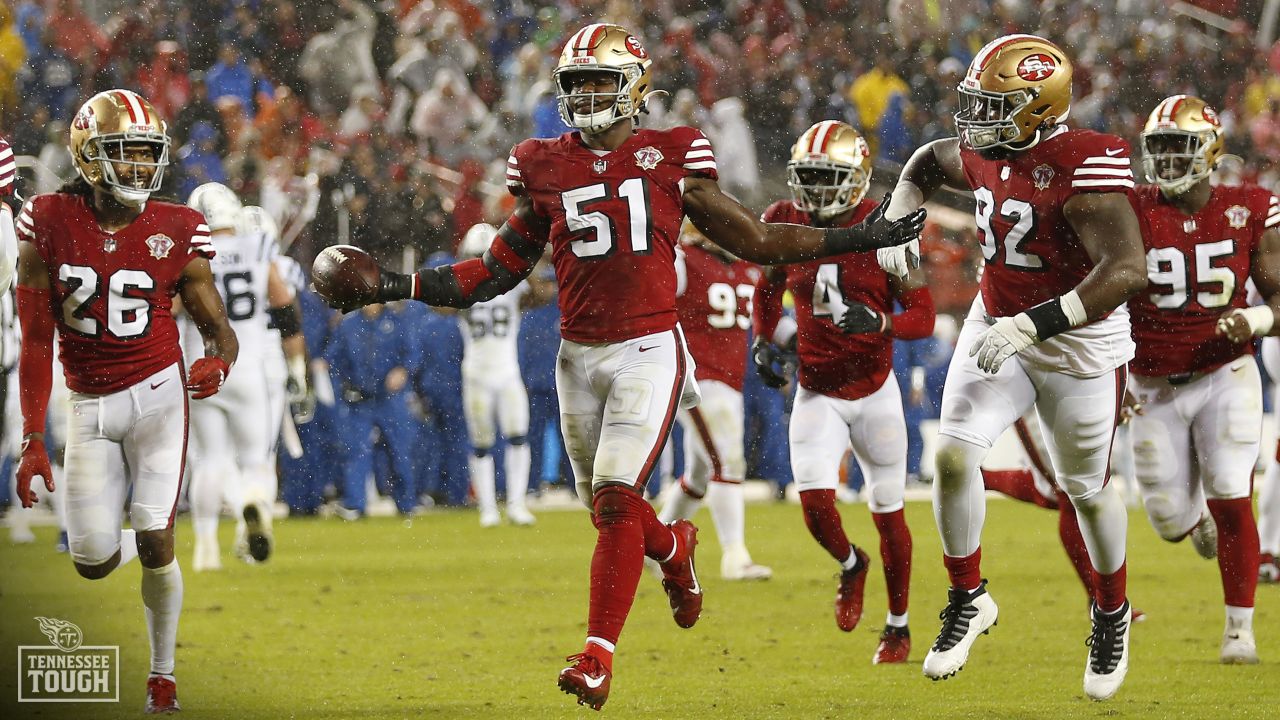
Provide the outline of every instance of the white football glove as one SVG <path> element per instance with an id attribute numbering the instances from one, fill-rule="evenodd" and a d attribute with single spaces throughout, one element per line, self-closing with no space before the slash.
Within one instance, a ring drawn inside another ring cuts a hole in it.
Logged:
<path id="1" fill-rule="evenodd" d="M 1017 316 L 999 318 L 976 338 L 969 351 L 969 357 L 977 356 L 977 363 L 980 369 L 991 374 L 996 374 L 1008 358 L 1038 342 L 1035 325 L 1029 316 L 1020 312 Z"/>
<path id="2" fill-rule="evenodd" d="M 906 244 L 884 248 L 876 249 L 877 262 L 884 271 L 899 278 L 906 278 L 910 269 L 920 268 L 920 248 L 919 239 L 915 238 Z"/>

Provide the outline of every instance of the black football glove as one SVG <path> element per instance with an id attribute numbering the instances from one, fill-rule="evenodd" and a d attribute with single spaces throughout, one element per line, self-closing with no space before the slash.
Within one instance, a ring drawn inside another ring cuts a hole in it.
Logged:
<path id="1" fill-rule="evenodd" d="M 838 325 L 845 334 L 883 333 L 887 328 L 887 319 L 884 314 L 858 301 L 846 299 L 845 304 L 846 309 Z"/>
<path id="2" fill-rule="evenodd" d="M 794 355 L 758 337 L 753 344 L 751 358 L 756 371 L 766 386 L 776 389 L 781 388 L 787 384 L 789 375 L 794 371 L 795 364 Z"/>
<path id="3" fill-rule="evenodd" d="M 923 208 L 896 220 L 890 221 L 884 218 L 891 196 L 886 194 L 879 205 L 860 223 L 848 228 L 827 228 L 826 233 L 826 254 L 841 254 L 849 252 L 861 252 L 903 245 L 917 239 L 924 226 L 927 211 Z"/>

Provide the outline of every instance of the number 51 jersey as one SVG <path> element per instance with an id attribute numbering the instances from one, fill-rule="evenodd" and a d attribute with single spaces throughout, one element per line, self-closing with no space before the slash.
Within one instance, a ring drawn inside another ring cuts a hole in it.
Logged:
<path id="1" fill-rule="evenodd" d="M 964 173 L 975 195 L 975 220 L 984 261 L 979 296 L 970 317 L 981 320 L 983 308 L 990 317 L 1010 317 L 1073 290 L 1095 266 L 1086 249 L 1065 217 L 1064 207 L 1073 196 L 1083 193 L 1130 193 L 1134 187 L 1129 144 L 1114 135 L 1060 126 L 1031 149 L 990 157 L 961 144 L 960 152 Z M 1019 357 L 1040 366 L 1087 378 L 1111 371 L 1134 356 L 1127 309 L 1124 305 L 1100 319 L 1056 336 L 1020 352 Z"/>
<path id="2" fill-rule="evenodd" d="M 683 214 L 683 187 L 686 176 L 718 178 L 711 143 L 695 128 L 679 127 L 664 131 L 639 129 L 616 150 L 605 153 L 587 148 L 576 131 L 551 139 L 527 139 L 514 147 L 507 162 L 507 185 L 514 194 L 528 194 L 537 213 L 549 222 L 552 258 L 559 287 L 562 337 L 575 342 L 591 344 L 616 342 L 673 329 L 677 323 L 675 249 Z"/>

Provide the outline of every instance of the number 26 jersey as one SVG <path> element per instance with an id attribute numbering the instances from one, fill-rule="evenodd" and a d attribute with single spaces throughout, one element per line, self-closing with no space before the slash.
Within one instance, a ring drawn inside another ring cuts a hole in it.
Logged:
<path id="1" fill-rule="evenodd" d="M 677 324 L 675 250 L 683 215 L 683 183 L 690 176 L 718 179 L 711 143 L 695 128 L 679 127 L 664 131 L 640 129 L 612 152 L 600 153 L 585 146 L 576 131 L 551 139 L 530 139 L 515 145 L 507 162 L 507 184 L 513 193 L 529 195 L 535 211 L 549 222 L 552 259 L 559 288 L 562 336 L 571 341 L 590 344 L 617 342 L 673 329 Z"/>

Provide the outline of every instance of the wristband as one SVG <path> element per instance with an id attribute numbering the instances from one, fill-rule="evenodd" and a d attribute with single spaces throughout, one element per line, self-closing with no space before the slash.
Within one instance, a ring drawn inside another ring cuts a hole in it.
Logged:
<path id="1" fill-rule="evenodd" d="M 1037 338 L 1042 341 L 1069 330 L 1083 323 L 1087 317 L 1077 293 L 1073 291 L 1030 308 L 1024 312 L 1035 326 Z"/>

